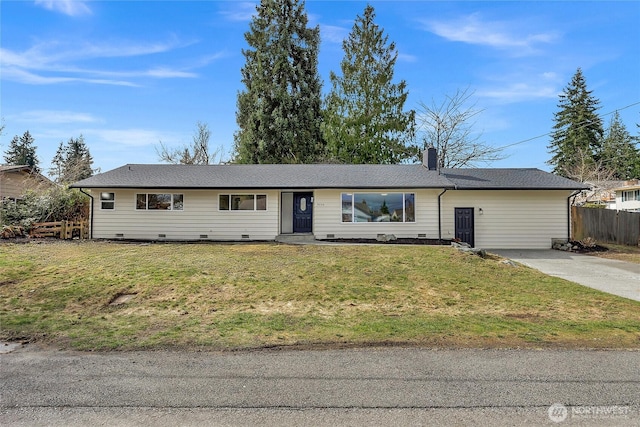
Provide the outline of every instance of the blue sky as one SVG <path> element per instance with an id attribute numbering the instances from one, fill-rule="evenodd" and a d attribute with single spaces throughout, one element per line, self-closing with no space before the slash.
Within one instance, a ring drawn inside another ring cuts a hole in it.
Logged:
<path id="1" fill-rule="evenodd" d="M 245 62 L 240 50 L 247 47 L 244 38 L 257 2 L 225 1 L 143 1 L 3 0 L 0 4 L 0 114 L 6 127 L 0 139 L 0 151 L 3 155 L 11 138 L 28 130 L 34 136 L 41 168 L 47 170 L 59 143 L 82 134 L 94 159 L 94 167 L 104 171 L 129 163 L 158 163 L 158 143 L 177 148 L 191 142 L 198 121 L 207 123 L 212 133 L 210 143 L 228 158 L 233 146 L 237 92 L 242 90 L 240 70 Z M 399 55 L 395 70 L 395 80 L 405 79 L 410 94 L 405 108 L 419 110 L 419 103 L 430 104 L 467 87 L 473 91 L 477 109 L 483 109 L 474 126 L 484 142 L 497 147 L 507 146 L 504 159 L 490 164 L 494 167 L 534 167 L 547 170 L 549 136 L 534 138 L 551 132 L 559 94 L 580 66 L 593 95 L 601 101 L 600 112 L 607 126 L 614 110 L 619 110 L 627 129 L 636 136 L 640 113 L 640 1 L 481 2 L 465 1 L 370 1 L 376 12 L 376 22 L 396 44 Z M 319 68 L 325 91 L 329 90 L 329 71 L 338 71 L 343 54 L 341 44 L 367 3 L 359 1 L 306 1 L 306 9 L 312 26 L 319 25 L 321 33 Z"/>

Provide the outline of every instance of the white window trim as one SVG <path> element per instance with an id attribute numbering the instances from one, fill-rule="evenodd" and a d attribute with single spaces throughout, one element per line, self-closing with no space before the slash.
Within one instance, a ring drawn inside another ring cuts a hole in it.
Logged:
<path id="1" fill-rule="evenodd" d="M 268 195 L 265 193 L 218 193 L 218 211 L 221 212 L 268 212 Z M 235 210 L 231 208 L 232 206 L 232 196 L 253 196 L 253 209 L 239 209 Z M 222 209 L 220 203 L 220 196 L 227 196 L 229 199 L 229 209 Z M 258 196 L 264 196 L 265 200 L 265 209 L 257 209 Z"/>
<path id="2" fill-rule="evenodd" d="M 114 211 L 115 209 L 115 201 L 116 197 L 115 196 L 115 192 L 108 192 L 104 191 L 106 192 L 100 192 L 99 198 L 100 204 L 100 210 L 110 211 Z M 106 200 L 102 199 L 102 194 L 112 194 L 114 199 L 110 200 Z M 114 206 L 111 208 L 103 208 L 103 203 L 110 203 Z"/>
<path id="3" fill-rule="evenodd" d="M 386 192 L 378 191 L 354 191 L 348 192 L 342 191 L 340 194 L 340 209 L 342 213 L 342 197 L 344 194 L 351 195 L 351 205 L 352 213 L 351 211 L 352 222 L 343 222 L 341 217 L 340 223 L 345 225 L 364 224 L 416 224 L 416 214 L 414 211 L 414 221 L 406 221 L 406 212 L 405 208 L 406 204 L 406 194 L 413 194 L 414 204 L 414 208 L 415 208 L 417 197 L 416 193 L 411 191 L 406 192 L 396 191 L 390 191 Z M 403 198 L 402 204 L 403 206 L 403 221 L 390 221 L 386 222 L 382 221 L 378 222 L 374 221 L 372 222 L 354 221 L 355 215 L 355 211 L 354 194 L 381 194 L 385 193 L 390 194 L 402 194 Z"/>
<path id="4" fill-rule="evenodd" d="M 623 202 L 640 201 L 640 189 L 635 189 L 631 190 L 626 190 L 622 191 L 622 195 L 621 200 Z"/>
<path id="5" fill-rule="evenodd" d="M 184 193 L 172 193 L 153 192 L 151 193 L 135 193 L 134 198 L 134 211 L 155 212 L 180 212 L 184 211 Z M 148 209 L 148 196 L 151 194 L 169 194 L 171 197 L 171 204 L 170 209 Z M 142 194 L 146 195 L 145 196 L 145 208 L 143 209 L 138 208 L 137 201 L 138 195 Z M 182 209 L 174 209 L 175 203 L 174 198 L 177 194 L 182 196 Z"/>

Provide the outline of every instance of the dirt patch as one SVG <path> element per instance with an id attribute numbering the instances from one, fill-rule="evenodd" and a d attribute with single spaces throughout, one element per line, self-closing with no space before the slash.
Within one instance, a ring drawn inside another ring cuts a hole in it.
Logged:
<path id="1" fill-rule="evenodd" d="M 122 305 L 126 303 L 136 296 L 136 294 L 134 293 L 118 293 L 112 298 L 108 304 L 110 306 L 115 306 Z"/>
<path id="2" fill-rule="evenodd" d="M 12 279 L 8 280 L 0 281 L 0 287 L 7 285 L 12 285 L 18 283 L 18 281 L 16 280 L 10 280 Z"/>

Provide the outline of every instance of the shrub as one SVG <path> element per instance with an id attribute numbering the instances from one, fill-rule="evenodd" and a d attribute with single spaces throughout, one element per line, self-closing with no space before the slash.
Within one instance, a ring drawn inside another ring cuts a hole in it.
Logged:
<path id="1" fill-rule="evenodd" d="M 28 192 L 23 198 L 16 201 L 3 201 L 0 211 L 0 225 L 15 226 L 22 226 L 27 230 L 31 230 L 33 223 L 44 222 L 50 222 L 68 220 L 76 220 L 88 217 L 89 205 L 87 197 L 77 190 L 56 186 L 46 190 Z"/>

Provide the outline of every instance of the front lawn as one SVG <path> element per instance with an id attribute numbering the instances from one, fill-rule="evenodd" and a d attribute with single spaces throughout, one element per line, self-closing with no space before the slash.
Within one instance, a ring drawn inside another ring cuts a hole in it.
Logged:
<path id="1" fill-rule="evenodd" d="M 494 255 L 485 259 L 446 247 L 391 245 L 310 245 L 300 246 L 269 244 L 145 244 L 101 242 L 0 243 L 0 339 L 30 341 L 83 350 L 179 348 L 215 350 L 258 348 L 273 346 L 319 346 L 412 345 L 434 347 L 512 347 L 640 348 L 640 303 L 610 295 L 521 267 L 510 266 Z"/>

